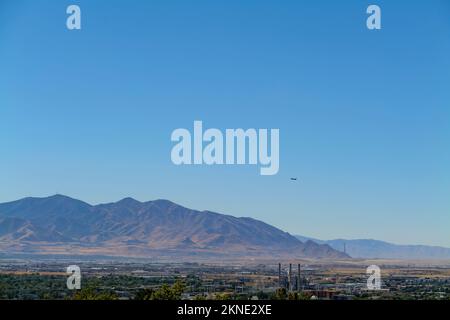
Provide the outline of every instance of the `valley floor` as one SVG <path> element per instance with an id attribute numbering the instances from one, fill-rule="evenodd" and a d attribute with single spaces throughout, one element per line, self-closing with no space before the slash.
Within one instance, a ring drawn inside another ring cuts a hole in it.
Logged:
<path id="1" fill-rule="evenodd" d="M 317 299 L 338 300 L 361 299 L 406 299 L 410 300 L 423 299 L 450 299 L 450 261 L 433 261 L 353 260 L 331 261 L 312 260 L 292 261 L 249 261 L 205 263 L 159 263 L 133 260 L 123 261 L 103 259 L 92 261 L 70 258 L 53 260 L 45 259 L 16 258 L 14 259 L 0 259 L 0 299 L 184 299 L 188 300 L 197 299 Z M 381 269 L 381 290 L 368 290 L 367 283 L 369 276 L 366 271 L 367 266 L 376 264 Z M 78 265 L 81 271 L 81 290 L 69 290 L 66 283 L 69 276 L 66 272 L 68 265 Z M 278 263 L 282 263 L 280 271 Z M 288 277 L 290 263 L 291 271 Z M 300 274 L 298 269 L 300 263 Z"/>

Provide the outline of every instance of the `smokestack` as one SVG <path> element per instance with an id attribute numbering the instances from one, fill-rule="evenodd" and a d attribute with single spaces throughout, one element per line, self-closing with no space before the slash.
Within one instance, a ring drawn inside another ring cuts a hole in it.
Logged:
<path id="1" fill-rule="evenodd" d="M 278 274 L 279 286 L 281 289 L 281 263 L 279 263 Z"/>
<path id="2" fill-rule="evenodd" d="M 301 290 L 301 266 L 302 265 L 298 264 L 298 271 L 297 286 L 297 291 L 300 292 Z"/>
<path id="3" fill-rule="evenodd" d="M 288 281 L 289 287 L 288 285 L 289 291 L 292 291 L 292 278 L 291 280 L 292 276 L 292 265 L 290 262 L 289 267 Z"/>

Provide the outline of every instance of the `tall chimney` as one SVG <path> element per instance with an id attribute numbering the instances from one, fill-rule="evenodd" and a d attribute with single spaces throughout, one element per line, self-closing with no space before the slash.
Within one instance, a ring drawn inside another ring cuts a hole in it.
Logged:
<path id="1" fill-rule="evenodd" d="M 289 291 L 292 291 L 292 278 L 291 280 L 292 276 L 292 263 L 290 263 L 289 266 L 288 282 L 289 286 L 288 284 Z"/>
<path id="2" fill-rule="evenodd" d="M 278 282 L 280 289 L 281 287 L 281 263 L 279 263 L 278 274 Z"/>
<path id="3" fill-rule="evenodd" d="M 297 286 L 297 291 L 300 292 L 301 290 L 301 266 L 302 265 L 298 264 L 298 271 Z"/>

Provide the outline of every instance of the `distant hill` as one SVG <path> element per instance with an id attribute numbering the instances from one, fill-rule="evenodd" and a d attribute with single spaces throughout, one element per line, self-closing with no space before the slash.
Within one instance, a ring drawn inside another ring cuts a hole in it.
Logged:
<path id="1" fill-rule="evenodd" d="M 301 241 L 312 241 L 319 244 L 327 244 L 337 250 L 343 251 L 345 244 L 346 253 L 355 258 L 373 258 L 396 259 L 415 259 L 419 260 L 434 259 L 450 259 L 450 248 L 434 246 L 418 245 L 399 245 L 377 240 L 367 239 L 348 240 L 344 239 L 326 240 L 320 240 L 297 235 L 296 237 Z"/>
<path id="2" fill-rule="evenodd" d="M 105 255 L 148 257 L 167 256 L 171 257 L 218 256 L 235 256 L 250 257 L 257 256 L 275 257 L 280 256 L 298 258 L 348 258 L 345 254 L 325 244 L 318 244 L 312 241 L 303 242 L 291 235 L 265 223 L 251 218 L 238 218 L 208 211 L 198 211 L 186 208 L 166 200 L 140 202 L 131 198 L 126 198 L 117 202 L 92 206 L 85 202 L 60 195 L 45 198 L 28 198 L 0 204 L 0 251 L 8 253 L 59 254 Z"/>

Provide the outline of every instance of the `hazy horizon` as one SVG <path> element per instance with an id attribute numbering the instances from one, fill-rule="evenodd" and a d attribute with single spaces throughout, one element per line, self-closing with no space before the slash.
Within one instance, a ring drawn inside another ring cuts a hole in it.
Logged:
<path id="1" fill-rule="evenodd" d="M 35 198 L 39 199 L 48 198 L 59 196 L 65 197 L 81 201 L 88 204 L 92 206 L 103 205 L 107 204 L 114 203 L 127 199 L 132 199 L 137 201 L 143 203 L 161 200 L 164 201 L 169 201 L 186 208 L 202 212 L 203 211 L 209 211 L 216 212 L 212 210 L 204 209 L 192 208 L 173 201 L 169 199 L 146 199 L 148 200 L 137 199 L 133 197 L 125 197 L 115 200 L 95 203 L 87 202 L 82 199 L 74 198 L 69 195 L 57 194 L 52 195 L 45 196 L 39 197 L 31 196 L 25 197 L 18 199 L 4 202 L 0 202 L 0 204 L 5 203 L 13 202 L 29 198 Z M 363 238 L 351 238 L 347 237 L 331 238 L 322 238 L 311 235 L 307 235 L 300 232 L 288 232 L 294 236 L 298 236 L 306 238 L 310 238 L 316 240 L 326 241 L 331 240 L 346 240 L 350 241 L 357 240 L 371 240 L 380 241 L 396 245 L 423 245 L 428 246 L 427 244 L 419 243 L 401 243 L 391 242 L 383 239 Z M 228 214 L 234 216 L 238 218 L 255 218 L 248 216 L 236 216 L 231 213 L 215 212 L 221 214 Z M 435 245 L 428 245 L 431 246 L 435 246 L 439 247 L 450 248 L 445 246 Z M 282 228 L 278 228 L 284 231 Z M 266 222 L 261 220 L 259 221 Z"/>

